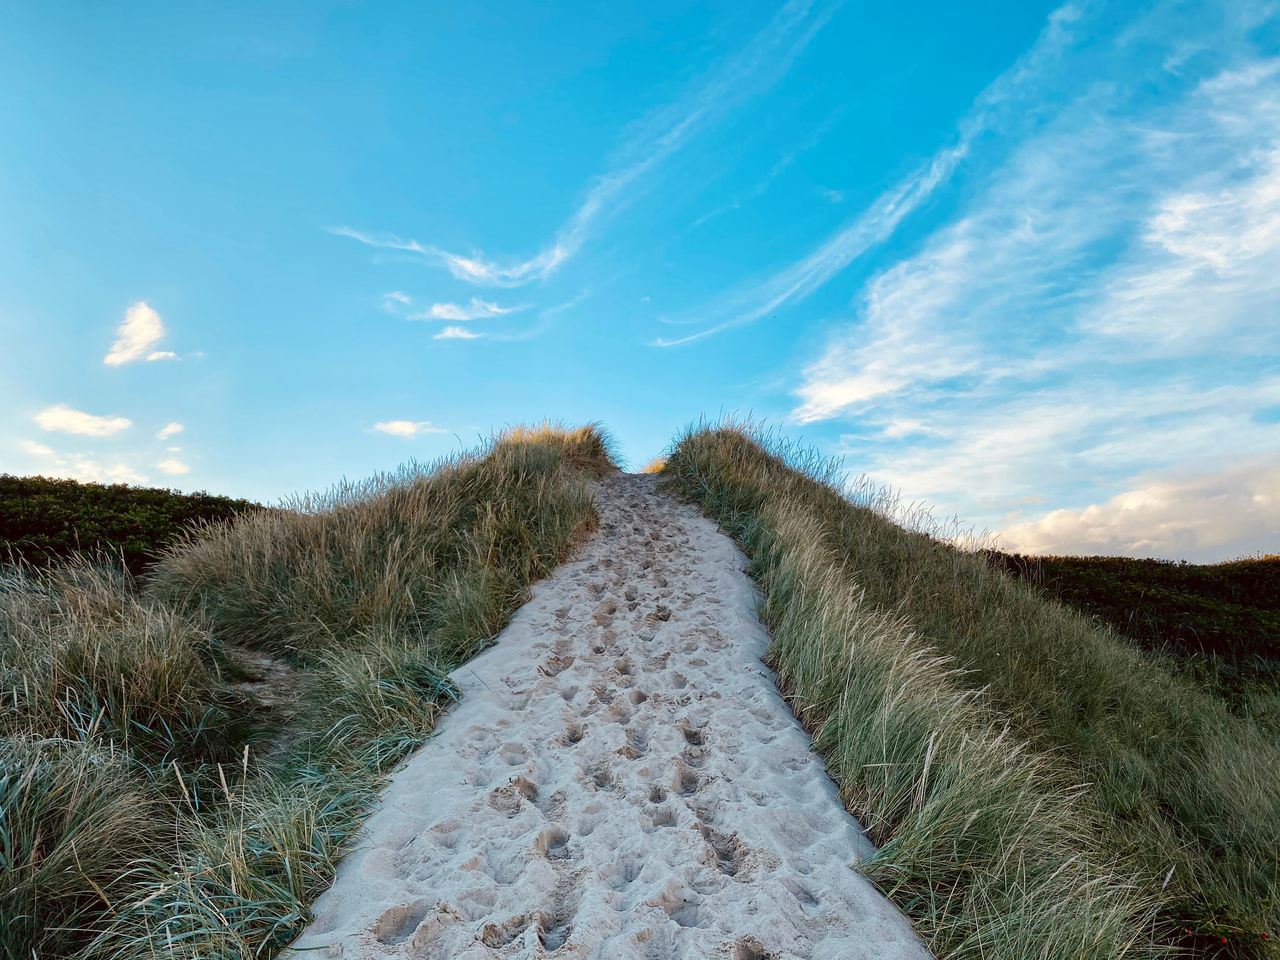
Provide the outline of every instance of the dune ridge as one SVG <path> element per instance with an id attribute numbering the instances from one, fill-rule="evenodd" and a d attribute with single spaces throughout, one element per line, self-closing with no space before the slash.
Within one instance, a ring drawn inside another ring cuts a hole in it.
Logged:
<path id="1" fill-rule="evenodd" d="M 928 958 L 906 918 L 849 865 L 872 850 L 776 688 L 772 672 L 758 660 L 768 644 L 742 554 L 709 520 L 658 491 L 656 477 L 615 475 L 599 486 L 600 527 L 579 557 L 539 584 L 491 648 L 453 673 L 464 697 L 441 718 L 435 736 L 398 769 L 329 890 L 316 901 L 313 922 L 288 952 L 291 957 L 562 957 Z"/>

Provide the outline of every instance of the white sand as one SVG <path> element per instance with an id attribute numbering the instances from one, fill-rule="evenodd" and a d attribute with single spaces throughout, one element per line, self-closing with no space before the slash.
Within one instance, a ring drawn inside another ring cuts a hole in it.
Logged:
<path id="1" fill-rule="evenodd" d="M 855 820 L 846 813 L 809 740 L 776 691 L 773 673 L 759 662 L 768 638 L 755 613 L 756 595 L 736 546 L 694 510 L 659 494 L 651 477 L 620 475 L 600 485 L 601 528 L 577 559 L 540 584 L 492 648 L 454 673 L 464 698 L 441 718 L 436 735 L 399 769 L 365 828 L 359 848 L 341 863 L 334 884 L 315 904 L 315 920 L 294 947 L 322 949 L 302 956 L 459 958 L 529 957 L 636 958 L 928 958 L 904 917 L 848 865 L 872 849 Z"/>

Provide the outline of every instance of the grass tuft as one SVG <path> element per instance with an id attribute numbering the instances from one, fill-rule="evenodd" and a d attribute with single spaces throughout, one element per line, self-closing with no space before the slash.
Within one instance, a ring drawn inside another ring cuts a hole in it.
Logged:
<path id="1" fill-rule="evenodd" d="M 164 813 L 151 786 L 124 752 L 77 740 L 19 736 L 0 738 L 0 955 L 7 957 L 72 956 L 102 924 L 110 905 L 128 896 L 131 887 L 125 875 L 131 862 L 165 840 L 165 831 L 156 819 Z"/>
<path id="2" fill-rule="evenodd" d="M 75 559 L 67 565 L 44 571 L 12 566 L 0 572 L 0 735 L 110 742 L 130 752 L 135 758 L 162 769 L 173 759 L 226 759 L 217 746 L 226 739 L 235 720 L 236 700 L 211 670 L 208 662 L 212 641 L 208 633 L 164 605 L 139 597 L 129 574 L 114 568 Z"/>
<path id="3" fill-rule="evenodd" d="M 497 444 L 530 444 L 555 451 L 567 469 L 594 479 L 602 479 L 618 469 L 618 457 L 616 440 L 600 423 L 592 423 L 577 427 L 569 427 L 560 422 L 547 420 L 532 426 L 525 425 L 513 426 L 497 435 Z"/>

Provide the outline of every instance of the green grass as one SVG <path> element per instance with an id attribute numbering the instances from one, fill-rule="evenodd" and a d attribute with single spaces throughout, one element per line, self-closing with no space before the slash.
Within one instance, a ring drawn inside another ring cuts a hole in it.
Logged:
<path id="1" fill-rule="evenodd" d="M 367 806 L 392 767 L 429 736 L 438 710 L 456 694 L 446 672 L 491 640 L 527 594 L 595 520 L 588 481 L 613 469 L 608 438 L 596 427 L 568 430 L 548 426 L 510 431 L 473 454 L 299 499 L 292 510 L 246 512 L 187 534 L 141 579 L 83 562 L 43 571 L 13 566 L 0 577 L 0 953 L 15 957 L 230 958 L 269 956 L 298 934 Z M 238 652 L 247 648 L 292 664 L 292 727 L 272 730 L 236 668 Z"/>
<path id="2" fill-rule="evenodd" d="M 1119 557 L 1033 557 L 988 550 L 982 555 L 1002 570 L 1040 587 L 1048 594 L 1087 613 L 1143 649 L 1160 654 L 1169 669 L 1190 677 L 1225 700 L 1233 713 L 1264 723 L 1280 738 L 1280 556 L 1261 556 L 1214 564 L 1202 564 Z"/>
<path id="3" fill-rule="evenodd" d="M 0 572 L 0 956 L 96 959 L 268 957 L 295 937 L 389 771 L 425 738 L 455 692 L 447 672 L 490 642 L 519 604 L 595 521 L 588 481 L 614 469 L 608 438 L 595 426 L 572 431 L 546 426 L 513 429 L 475 453 L 299 498 L 286 510 L 246 510 L 177 535 L 140 577 L 82 560 L 52 567 L 11 566 Z M 892 523 L 890 504 L 865 490 L 852 500 L 835 489 L 835 465 L 738 428 L 693 430 L 675 444 L 660 469 L 672 488 L 701 504 L 746 550 L 767 599 L 761 613 L 773 632 L 769 656 L 785 692 L 879 851 L 859 867 L 903 909 L 939 957 L 1002 960 L 1176 956 L 1275 957 L 1280 890 L 1280 752 L 1264 719 L 1210 691 L 1169 655 L 1141 649 L 1103 624 L 936 537 Z M 269 691 L 245 681 L 247 656 L 266 657 L 288 681 Z M 289 700 L 288 709 L 263 708 L 268 694 Z"/>
<path id="4" fill-rule="evenodd" d="M 576 440 L 557 430 L 516 428 L 483 458 L 463 457 L 439 465 L 424 478 L 417 467 L 295 499 L 290 510 L 243 515 L 234 522 L 194 530 L 168 552 L 149 574 L 149 592 L 208 622 L 220 638 L 297 659 L 372 633 L 389 633 L 428 643 L 442 660 L 456 663 L 478 639 L 494 635 L 527 585 L 547 570 L 590 507 L 584 486 L 565 487 L 565 477 L 609 460 L 596 430 Z"/>
<path id="5" fill-rule="evenodd" d="M 263 509 L 254 502 L 199 493 L 183 494 L 175 491 L 118 484 L 106 485 L 40 477 L 19 477 L 0 474 L 0 561 L 20 562 L 29 566 L 46 567 L 87 554 L 101 553 L 138 575 L 153 563 L 158 553 L 192 523 L 226 521 L 240 514 Z"/>
<path id="6" fill-rule="evenodd" d="M 22 736 L 0 738 L 0 956 L 16 958 L 74 956 L 101 923 L 104 905 L 130 896 L 133 885 L 123 876 L 131 863 L 161 846 L 172 846 L 173 836 L 161 819 L 167 814 L 156 792 L 123 751 L 90 741 Z"/>
<path id="7" fill-rule="evenodd" d="M 1087 611 L 1149 649 L 1172 650 L 1176 653 L 1280 659 L 1280 555 L 1251 557 L 1212 565 L 1121 557 L 1091 557 L 1025 556 L 985 550 L 983 555 L 1009 573 L 1040 586 L 1062 600 Z"/>
<path id="8" fill-rule="evenodd" d="M 691 430 L 672 447 L 665 472 L 675 488 L 696 501 L 745 547 L 767 597 L 763 616 L 774 632 L 770 658 L 798 714 L 812 729 L 848 802 L 882 848 L 863 868 L 909 915 L 940 956 L 1050 958 L 1194 954 L 1239 957 L 1275 956 L 1280 900 L 1280 752 L 1263 727 L 1230 714 L 1222 701 L 1169 671 L 1088 618 L 940 540 L 890 521 L 883 501 L 852 502 L 835 489 L 836 466 L 739 428 Z"/>
<path id="9" fill-rule="evenodd" d="M 44 572 L 13 566 L 0 573 L 0 695 L 6 708 L 0 715 L 0 735 L 53 738 L 110 743 L 155 766 L 164 767 L 172 760 L 228 759 L 217 746 L 235 737 L 236 698 L 216 677 L 209 662 L 212 640 L 210 634 L 163 604 L 140 595 L 128 573 L 80 560 Z"/>

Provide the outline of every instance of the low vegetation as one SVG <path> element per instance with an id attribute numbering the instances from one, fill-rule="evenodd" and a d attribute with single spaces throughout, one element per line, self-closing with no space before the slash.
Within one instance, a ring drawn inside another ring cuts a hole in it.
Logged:
<path id="1" fill-rule="evenodd" d="M 1090 612 L 1121 633 L 1154 650 L 1169 649 L 1179 653 L 1280 659 L 1280 555 L 1260 556 L 1213 564 L 1193 564 L 1164 560 L 1117 557 L 1088 557 L 1028 556 L 986 550 L 983 555 L 1009 573 L 1040 586 L 1065 602 Z"/>
<path id="2" fill-rule="evenodd" d="M 0 559 L 43 568 L 86 554 L 103 553 L 136 575 L 144 571 L 179 534 L 191 524 L 227 521 L 240 514 L 262 509 L 254 502 L 199 493 L 183 494 L 168 490 L 117 484 L 106 485 L 40 477 L 18 477 L 0 474 Z"/>
<path id="3" fill-rule="evenodd" d="M 278 510 L 198 495 L 0 477 L 5 544 L 19 562 L 0 568 L 0 956 L 105 960 L 267 958 L 295 937 L 388 772 L 430 733 L 438 711 L 456 694 L 448 672 L 483 647 L 594 520 L 588 481 L 616 469 L 608 438 L 597 427 L 510 429 L 477 452 L 304 496 Z M 1061 960 L 1189 956 L 1276 959 L 1280 922 L 1280 768 L 1275 703 L 1277 557 L 1204 567 L 1102 558 L 1030 558 L 958 551 L 943 538 L 894 522 L 891 502 L 869 488 L 843 494 L 837 465 L 743 427 L 691 430 L 649 468 L 720 523 L 749 554 L 773 637 L 768 656 L 790 701 L 879 850 L 858 867 L 901 907 L 938 957 Z"/>
<path id="4" fill-rule="evenodd" d="M 77 562 L 47 570 L 13 565 L 0 574 L 0 918 L 0 956 L 141 959 L 267 957 L 295 937 L 387 771 L 429 735 L 438 708 L 455 694 L 447 672 L 498 633 L 534 580 L 545 575 L 594 521 L 588 478 L 614 469 L 607 438 L 594 426 L 573 431 L 549 427 L 511 430 L 476 453 L 300 499 L 289 510 L 247 511 L 183 535 L 138 582 L 123 570 Z M 281 693 L 254 679 L 263 664 L 288 678 L 289 711 L 265 706 Z"/>
<path id="5" fill-rule="evenodd" d="M 745 547 L 766 597 L 762 615 L 774 632 L 769 657 L 798 715 L 813 732 L 848 805 L 865 823 L 880 850 L 859 867 L 905 910 L 939 957 L 1065 958 L 1180 955 L 1274 958 L 1280 907 L 1280 750 L 1261 725 L 1230 713 L 1220 699 L 1170 671 L 1094 620 L 935 537 L 897 525 L 873 496 L 853 502 L 836 489 L 837 466 L 743 428 L 691 430 L 672 447 L 664 472 L 674 488 L 695 501 Z"/>
<path id="6" fill-rule="evenodd" d="M 1087 613 L 1142 648 L 1163 656 L 1171 669 L 1186 675 L 1224 698 L 1234 713 L 1265 723 L 1280 736 L 1280 556 L 1257 556 L 1213 565 L 1119 557 L 1088 557 L 1026 556 L 989 550 L 983 555 L 1002 570 L 1038 586 L 1052 596 Z"/>

